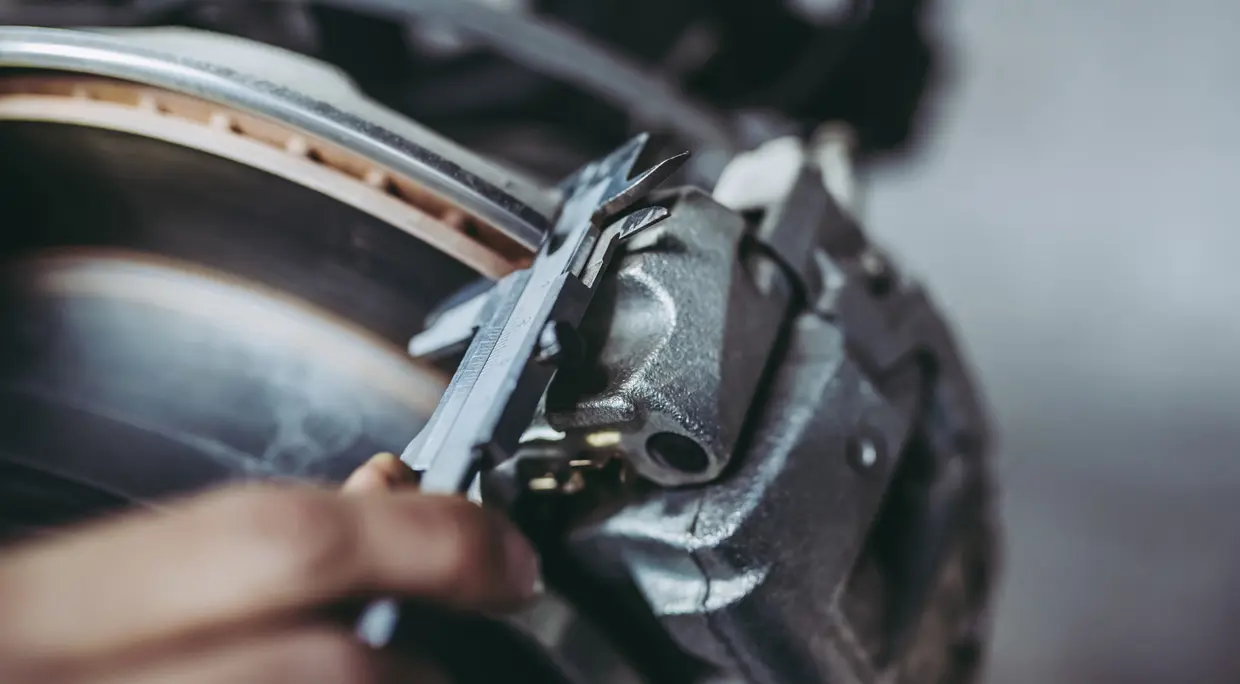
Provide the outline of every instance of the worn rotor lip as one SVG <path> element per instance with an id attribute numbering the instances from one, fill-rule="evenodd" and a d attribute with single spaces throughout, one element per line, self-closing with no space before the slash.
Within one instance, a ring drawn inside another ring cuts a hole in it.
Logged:
<path id="1" fill-rule="evenodd" d="M 278 84 L 216 64 L 152 50 L 119 37 L 76 30 L 17 27 L 0 27 L 0 67 L 54 70 L 119 79 L 149 85 L 277 119 L 308 134 L 366 156 L 423 185 L 429 191 L 463 207 L 522 246 L 537 250 L 549 228 L 550 218 L 542 212 L 458 163 L 400 134 L 282 84 Z"/>

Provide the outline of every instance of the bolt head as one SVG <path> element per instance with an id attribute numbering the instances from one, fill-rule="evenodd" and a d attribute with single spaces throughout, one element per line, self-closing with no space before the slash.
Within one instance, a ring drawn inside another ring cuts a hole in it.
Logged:
<path id="1" fill-rule="evenodd" d="M 847 458 L 853 469 L 860 473 L 865 473 L 870 471 L 880 464 L 882 457 L 879 445 L 876 441 L 867 437 L 863 437 L 850 440 L 847 446 Z"/>

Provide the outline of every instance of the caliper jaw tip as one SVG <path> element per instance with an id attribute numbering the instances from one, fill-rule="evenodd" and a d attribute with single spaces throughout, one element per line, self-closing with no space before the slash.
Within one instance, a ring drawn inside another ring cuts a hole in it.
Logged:
<path id="1" fill-rule="evenodd" d="M 442 312 L 431 321 L 427 328 L 412 337 L 407 348 L 408 354 L 415 359 L 434 362 L 465 352 L 477 330 L 491 296 L 492 290 L 488 289 Z"/>
<path id="2" fill-rule="evenodd" d="M 627 179 L 627 174 L 632 172 L 632 164 L 626 170 L 626 176 L 623 181 L 613 183 L 614 194 L 601 204 L 593 216 L 594 225 L 601 226 L 622 214 L 677 172 L 692 155 L 686 151 L 658 162 L 632 180 Z"/>

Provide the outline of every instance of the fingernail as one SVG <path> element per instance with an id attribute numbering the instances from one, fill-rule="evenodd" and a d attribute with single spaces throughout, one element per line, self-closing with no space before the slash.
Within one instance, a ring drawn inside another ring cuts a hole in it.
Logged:
<path id="1" fill-rule="evenodd" d="M 388 486 L 386 478 L 374 468 L 363 467 L 349 476 L 342 488 L 346 494 L 369 494 L 386 490 Z"/>
<path id="2" fill-rule="evenodd" d="M 384 452 L 376 455 L 370 459 L 367 465 L 379 469 L 384 475 L 393 479 L 400 479 L 408 468 L 395 454 L 388 452 Z"/>
<path id="3" fill-rule="evenodd" d="M 384 452 L 376 455 L 368 461 L 367 468 L 373 469 L 382 474 L 386 484 L 393 488 L 403 484 L 418 482 L 417 474 L 395 454 L 388 452 Z"/>
<path id="4" fill-rule="evenodd" d="M 399 458 L 394 454 L 390 452 L 382 452 L 375 455 L 370 459 L 370 463 L 381 464 L 387 464 L 395 462 L 399 462 Z"/>
<path id="5" fill-rule="evenodd" d="M 532 599 L 542 594 L 546 590 L 541 573 L 541 563 L 532 546 L 525 537 L 516 532 L 510 532 L 505 540 L 505 566 L 512 586 L 522 600 Z"/>

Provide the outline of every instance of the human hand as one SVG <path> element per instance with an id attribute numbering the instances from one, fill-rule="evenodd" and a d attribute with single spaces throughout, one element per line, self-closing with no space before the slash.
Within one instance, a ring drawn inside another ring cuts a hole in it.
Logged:
<path id="1" fill-rule="evenodd" d="M 243 486 L 203 495 L 160 512 L 141 512 L 61 535 L 0 556 L 0 682 L 51 684 L 337 684 L 432 681 L 427 671 L 365 648 L 332 610 L 370 597 L 393 595 L 465 610 L 494 610 L 519 606 L 535 594 L 539 585 L 538 560 L 526 540 L 504 519 L 464 500 L 399 490 L 413 478 L 397 459 L 381 455 L 354 474 L 341 493 L 297 486 Z"/>

